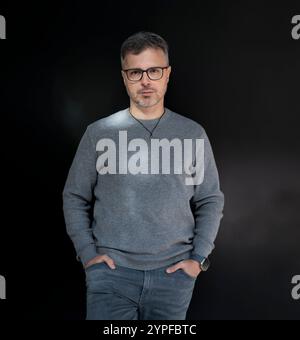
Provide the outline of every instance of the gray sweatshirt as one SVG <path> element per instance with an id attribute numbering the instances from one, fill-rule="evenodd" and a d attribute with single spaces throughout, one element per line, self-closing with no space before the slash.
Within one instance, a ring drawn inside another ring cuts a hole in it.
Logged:
<path id="1" fill-rule="evenodd" d="M 71 165 L 63 191 L 63 209 L 67 232 L 73 242 L 78 258 L 85 264 L 97 255 L 109 255 L 117 265 L 135 269 L 148 270 L 159 268 L 181 260 L 192 259 L 200 261 L 214 250 L 214 243 L 223 214 L 224 196 L 220 189 L 218 174 L 210 142 L 203 127 L 198 123 L 167 108 L 161 119 L 137 120 L 132 116 L 127 108 L 91 123 L 83 134 Z M 186 171 L 183 163 L 185 150 L 190 150 L 190 170 L 202 159 L 203 177 L 196 175 L 196 171 Z M 155 154 L 153 140 L 174 143 L 168 153 L 159 149 L 159 155 Z M 196 148 L 196 140 L 203 140 L 203 153 Z M 187 181 L 197 177 L 201 180 L 192 182 Z M 150 138 L 150 131 L 156 126 Z M 188 139 L 192 144 L 184 144 Z M 184 147 L 192 145 L 192 148 Z"/>

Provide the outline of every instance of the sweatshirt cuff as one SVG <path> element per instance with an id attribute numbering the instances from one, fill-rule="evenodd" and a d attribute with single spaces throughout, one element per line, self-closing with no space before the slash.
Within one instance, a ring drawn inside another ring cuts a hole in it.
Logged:
<path id="1" fill-rule="evenodd" d="M 206 257 L 196 254 L 192 254 L 190 257 L 190 259 L 192 259 L 198 261 L 199 263 L 203 262 L 204 259 L 205 261 Z"/>
<path id="2" fill-rule="evenodd" d="M 91 260 L 97 256 L 99 255 L 96 250 L 95 246 L 92 245 L 87 247 L 82 251 L 76 257 L 78 261 L 81 261 L 84 266 Z"/>

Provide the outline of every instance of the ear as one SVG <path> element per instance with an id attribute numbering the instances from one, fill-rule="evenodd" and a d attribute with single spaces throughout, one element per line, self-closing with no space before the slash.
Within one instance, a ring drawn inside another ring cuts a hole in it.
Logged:
<path id="1" fill-rule="evenodd" d="M 167 80 L 169 83 L 169 79 L 171 72 L 171 66 L 169 66 L 169 68 L 167 70 Z"/>
<path id="2" fill-rule="evenodd" d="M 123 70 L 121 70 L 121 74 L 123 79 L 124 84 L 126 85 L 125 78 L 125 74 Z"/>

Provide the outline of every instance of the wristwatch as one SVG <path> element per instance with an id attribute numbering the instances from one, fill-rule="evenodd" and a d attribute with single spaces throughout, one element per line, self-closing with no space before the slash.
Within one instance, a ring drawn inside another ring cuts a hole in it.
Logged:
<path id="1" fill-rule="evenodd" d="M 206 271 L 208 270 L 210 266 L 210 262 L 208 258 L 195 253 L 191 255 L 190 258 L 191 259 L 198 261 L 199 264 L 202 271 Z"/>
<path id="2" fill-rule="evenodd" d="M 210 265 L 210 262 L 208 258 L 204 258 L 201 262 L 200 260 L 200 267 L 203 272 L 205 272 L 209 269 Z"/>

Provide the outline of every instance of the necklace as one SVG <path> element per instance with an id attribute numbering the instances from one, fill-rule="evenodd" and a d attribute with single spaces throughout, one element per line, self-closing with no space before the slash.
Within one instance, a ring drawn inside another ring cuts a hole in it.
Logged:
<path id="1" fill-rule="evenodd" d="M 165 108 L 163 114 L 160 116 L 158 121 L 154 127 L 151 131 L 139 120 L 135 117 L 134 117 L 130 111 L 130 110 L 129 108 L 129 112 L 133 118 L 141 124 L 150 134 L 150 138 L 152 138 L 153 132 L 158 125 L 161 119 L 165 113 L 166 112 Z"/>

